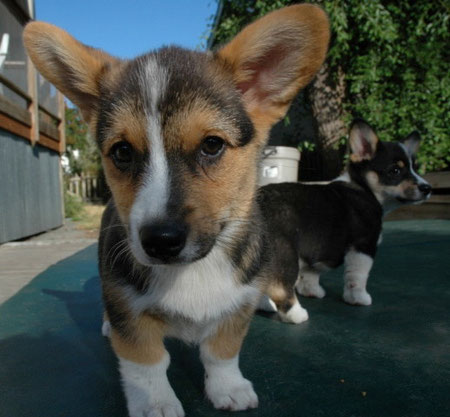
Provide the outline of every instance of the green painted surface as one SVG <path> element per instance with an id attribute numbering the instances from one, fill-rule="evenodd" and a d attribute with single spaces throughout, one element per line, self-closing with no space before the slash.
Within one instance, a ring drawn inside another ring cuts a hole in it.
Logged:
<path id="1" fill-rule="evenodd" d="M 268 316 L 256 315 L 241 355 L 241 367 L 245 375 L 253 382 L 260 399 L 260 407 L 244 415 L 261 417 L 322 416 L 426 417 L 450 415 L 450 221 L 386 222 L 384 237 L 369 282 L 369 290 L 375 303 L 370 307 L 354 307 L 345 305 L 340 299 L 342 288 L 342 269 L 328 273 L 322 281 L 328 293 L 324 300 L 300 299 L 311 315 L 307 323 L 296 326 L 281 323 Z M 126 413 L 114 356 L 107 341 L 100 333 L 102 311 L 96 261 L 96 246 L 94 245 L 52 267 L 37 277 L 14 297 L 0 307 L 0 417 L 125 417 Z M 167 345 L 172 355 L 169 377 L 188 415 L 210 417 L 242 414 L 214 410 L 204 397 L 201 367 L 196 349 L 171 340 Z"/>

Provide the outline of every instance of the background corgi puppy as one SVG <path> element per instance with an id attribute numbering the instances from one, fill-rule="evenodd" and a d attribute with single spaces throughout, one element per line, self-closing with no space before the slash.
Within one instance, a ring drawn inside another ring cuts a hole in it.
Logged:
<path id="1" fill-rule="evenodd" d="M 24 39 L 27 50 L 39 71 L 79 107 L 98 143 L 112 198 L 104 214 L 99 247 L 99 259 L 105 309 L 110 323 L 111 344 L 119 359 L 121 375 L 130 416 L 184 416 L 183 410 L 165 374 L 170 361 L 164 345 L 164 337 L 174 337 L 200 345 L 200 355 L 205 368 L 205 392 L 216 408 L 239 410 L 256 407 L 258 400 L 251 383 L 242 376 L 238 364 L 239 351 L 264 283 L 257 274 L 264 263 L 263 251 L 264 239 L 259 210 L 255 200 L 258 163 L 271 126 L 284 116 L 293 98 L 312 78 L 323 62 L 329 41 L 328 17 L 320 8 L 310 5 L 295 5 L 269 14 L 247 27 L 228 44 L 215 53 L 194 52 L 175 47 L 167 47 L 129 61 L 117 59 L 101 51 L 82 45 L 61 29 L 45 23 L 31 23 L 25 28 Z"/>
<path id="2" fill-rule="evenodd" d="M 392 143 L 380 141 L 371 127 L 362 120 L 356 120 L 350 129 L 350 157 L 347 173 L 327 185 L 309 185 L 297 183 L 285 183 L 268 185 L 259 189 L 258 201 L 267 226 L 270 245 L 270 261 L 264 271 L 270 281 L 267 293 L 271 300 L 266 300 L 261 309 L 278 311 L 282 320 L 299 324 L 308 318 L 307 312 L 299 305 L 294 289 L 304 296 L 322 298 L 326 293 L 319 283 L 320 273 L 345 263 L 343 299 L 349 304 L 370 305 L 372 301 L 366 289 L 367 279 L 372 266 L 381 232 L 383 213 L 405 204 L 424 202 L 431 194 L 431 186 L 414 171 L 414 158 L 419 146 L 420 136 L 416 131 L 400 142 Z"/>

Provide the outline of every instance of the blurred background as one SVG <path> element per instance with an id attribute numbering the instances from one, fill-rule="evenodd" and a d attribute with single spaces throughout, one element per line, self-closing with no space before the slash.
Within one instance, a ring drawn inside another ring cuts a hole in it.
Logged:
<path id="1" fill-rule="evenodd" d="M 129 58 L 163 45 L 174 44 L 201 50 L 214 49 L 226 42 L 248 23 L 272 10 L 294 3 L 287 0 L 248 0 L 150 1 L 136 0 L 128 1 L 63 2 L 52 0 L 0 0 L 0 243 L 20 239 L 62 226 L 66 217 L 89 237 L 96 237 L 103 206 L 109 196 L 96 147 L 78 110 L 35 71 L 25 53 L 21 38 L 24 25 L 35 18 L 59 25 L 85 44 L 102 48 L 119 57 Z M 316 0 L 330 14 L 332 37 L 328 58 L 317 76 L 296 99 L 287 116 L 272 129 L 269 145 L 294 147 L 302 153 L 297 175 L 300 181 L 326 181 L 338 176 L 344 167 L 348 125 L 354 117 L 362 117 L 374 126 L 382 140 L 399 140 L 415 129 L 421 133 L 423 140 L 417 162 L 419 173 L 424 174 L 435 190 L 432 199 L 421 207 L 409 207 L 395 216 L 402 218 L 450 218 L 450 78 L 449 65 L 450 23 L 448 2 L 375 0 L 368 2 L 353 0 Z"/>

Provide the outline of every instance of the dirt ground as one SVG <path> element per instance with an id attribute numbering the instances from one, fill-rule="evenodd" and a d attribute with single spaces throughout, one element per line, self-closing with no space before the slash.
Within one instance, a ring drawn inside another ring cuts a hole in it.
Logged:
<path id="1" fill-rule="evenodd" d="M 74 224 L 76 229 L 82 231 L 84 236 L 87 238 L 91 238 L 95 239 L 98 238 L 101 220 L 101 217 L 106 206 L 103 205 L 85 204 L 83 212 L 80 216 L 80 220 L 75 221 Z"/>

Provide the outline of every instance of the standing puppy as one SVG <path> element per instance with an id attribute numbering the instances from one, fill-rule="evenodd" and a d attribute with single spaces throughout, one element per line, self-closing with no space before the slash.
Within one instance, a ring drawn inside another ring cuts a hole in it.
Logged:
<path id="1" fill-rule="evenodd" d="M 287 322 L 300 323 L 308 318 L 307 312 L 300 306 L 294 290 L 305 296 L 322 298 L 326 293 L 319 283 L 320 273 L 345 263 L 343 299 L 349 304 L 370 305 L 372 301 L 366 289 L 367 279 L 372 266 L 381 232 L 383 214 L 404 204 L 419 203 L 430 197 L 431 186 L 414 172 L 414 159 L 421 137 L 415 132 L 399 143 L 381 142 L 371 127 L 364 121 L 358 120 L 353 123 L 350 133 L 350 159 L 347 173 L 327 185 L 309 185 L 297 183 L 273 184 L 260 188 L 258 200 L 267 226 L 270 242 L 270 261 L 263 271 L 270 281 L 268 292 L 272 308 L 279 312 L 281 318 Z"/>
<path id="2" fill-rule="evenodd" d="M 271 126 L 284 116 L 293 98 L 312 78 L 324 60 L 329 38 L 328 19 L 320 8 L 310 5 L 296 5 L 272 13 L 250 25 L 216 53 L 194 52 L 175 47 L 167 47 L 129 61 L 120 60 L 78 42 L 61 29 L 45 23 L 31 23 L 25 28 L 24 39 L 28 53 L 40 72 L 79 107 L 98 143 L 107 180 L 113 196 L 103 216 L 99 253 L 104 305 L 111 327 L 111 342 L 118 359 L 130 416 L 184 416 L 184 411 L 165 375 L 170 359 L 163 342 L 165 337 L 174 337 L 200 345 L 201 358 L 206 370 L 206 394 L 215 407 L 238 410 L 256 407 L 258 400 L 250 382 L 243 378 L 238 366 L 239 351 L 264 283 L 257 275 L 263 263 L 264 235 L 255 198 L 258 163 Z"/>

